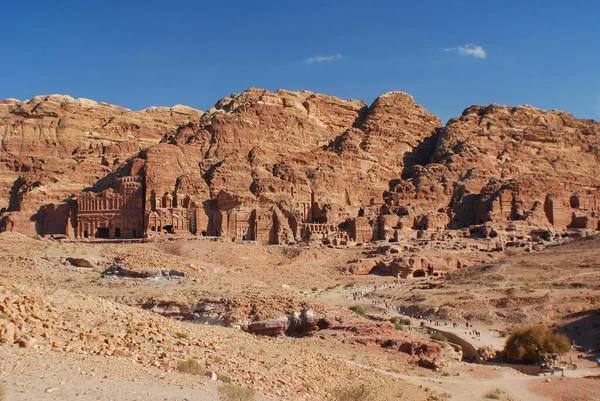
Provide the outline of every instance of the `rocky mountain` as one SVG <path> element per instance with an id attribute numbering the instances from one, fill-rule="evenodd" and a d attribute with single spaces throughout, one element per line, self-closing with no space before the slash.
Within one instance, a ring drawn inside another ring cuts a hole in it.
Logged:
<path id="1" fill-rule="evenodd" d="M 452 228 L 461 228 L 489 222 L 523 221 L 539 228 L 598 228 L 600 169 L 600 124 L 592 120 L 577 119 L 565 112 L 543 110 L 528 106 L 511 107 L 492 105 L 468 107 L 461 117 L 449 121 L 439 133 L 434 150 L 427 164 L 414 166 L 404 180 L 394 183 L 388 195 L 390 202 L 400 206 L 417 199 L 421 206 L 415 208 L 423 213 L 443 208 L 438 219 L 431 219 L 435 225 Z"/>
<path id="2" fill-rule="evenodd" d="M 64 95 L 37 96 L 27 101 L 8 99 L 0 101 L 0 208 L 7 220 L 9 211 L 11 221 L 18 222 L 21 230 L 31 232 L 29 220 L 43 204 L 61 201 L 83 190 L 113 171 L 129 158 L 145 148 L 158 142 L 162 136 L 169 132 L 174 132 L 178 126 L 200 116 L 201 112 L 186 106 L 179 105 L 172 107 L 153 107 L 137 112 L 122 107 L 85 99 L 77 99 Z"/>
<path id="3" fill-rule="evenodd" d="M 102 235 L 121 235 L 121 225 L 129 226 L 129 235 L 180 231 L 280 243 L 309 238 L 336 238 L 362 241 L 412 236 L 420 232 L 472 228 L 486 236 L 502 231 L 563 229 L 598 229 L 600 170 L 600 123 L 577 119 L 565 112 L 547 111 L 527 106 L 473 106 L 443 127 L 440 120 L 403 92 L 388 92 L 370 104 L 310 92 L 274 91 L 253 88 L 220 100 L 205 114 L 183 106 L 150 109 L 139 112 L 79 99 L 51 96 L 22 103 L 10 100 L 2 102 L 2 166 L 5 170 L 3 188 L 10 212 L 22 210 L 28 218 L 44 203 L 58 201 L 91 185 L 96 193 L 112 188 L 107 197 L 116 196 L 125 176 L 142 176 L 144 227 L 137 227 L 131 218 L 118 218 L 118 232 L 111 224 L 90 219 L 90 229 L 103 228 Z M 12 215 L 4 214 L 4 226 L 26 232 L 32 230 Z"/>
<path id="4" fill-rule="evenodd" d="M 441 125 L 440 120 L 416 103 L 408 94 L 393 92 L 381 96 L 369 107 L 362 101 L 348 100 L 307 92 L 294 92 L 279 90 L 273 93 L 262 89 L 249 89 L 241 94 L 222 99 L 202 117 L 201 122 L 181 126 L 174 135 L 166 135 L 161 143 L 148 149 L 139 156 L 145 160 L 146 188 L 160 193 L 174 189 L 208 199 L 214 199 L 221 191 L 281 206 L 285 211 L 294 212 L 292 205 L 287 211 L 284 203 L 304 202 L 311 203 L 311 193 L 321 205 L 333 208 L 330 218 L 340 219 L 351 212 L 356 215 L 359 208 L 372 202 L 380 203 L 383 191 L 388 189 L 390 180 L 399 175 L 405 166 L 405 154 L 434 133 Z"/>

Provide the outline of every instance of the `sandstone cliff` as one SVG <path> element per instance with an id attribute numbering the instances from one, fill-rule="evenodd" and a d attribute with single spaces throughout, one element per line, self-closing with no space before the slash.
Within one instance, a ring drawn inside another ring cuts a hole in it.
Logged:
<path id="1" fill-rule="evenodd" d="M 123 219 L 112 205 L 120 203 L 125 195 L 111 192 L 98 199 L 103 208 L 112 208 L 109 214 L 91 209 L 89 236 L 101 227 L 103 235 L 116 236 L 126 224 L 131 235 L 179 231 L 279 243 L 311 238 L 332 238 L 368 241 L 456 229 L 470 229 L 460 235 L 496 235 L 498 231 L 515 232 L 520 226 L 528 236 L 533 230 L 598 229 L 600 172 L 600 123 L 577 119 L 565 112 L 547 111 L 527 106 L 473 106 L 442 128 L 440 120 L 403 92 L 388 92 L 370 104 L 308 92 L 274 91 L 253 88 L 221 99 L 205 113 L 181 106 L 132 112 L 119 107 L 61 96 L 40 97 L 25 103 L 6 99 L 0 106 L 4 116 L 1 125 L 4 190 L 9 212 L 21 210 L 28 219 L 42 203 L 55 202 L 92 185 L 95 192 L 119 188 L 125 176 L 140 176 L 144 201 L 135 209 L 146 216 L 142 220 Z M 4 229 L 14 227 L 15 216 L 4 214 Z M 33 228 L 16 228 L 26 232 Z"/>
<path id="2" fill-rule="evenodd" d="M 197 122 L 183 125 L 172 135 L 166 135 L 160 144 L 150 147 L 139 155 L 144 167 L 147 193 L 163 194 L 175 191 L 193 196 L 198 203 L 208 200 L 214 201 L 211 207 L 223 215 L 215 216 L 212 210 L 198 220 L 206 232 L 236 236 L 239 232 L 233 220 L 246 220 L 258 206 L 265 214 L 265 219 L 274 221 L 277 228 L 267 237 L 274 242 L 299 240 L 301 236 L 299 226 L 306 222 L 332 222 L 337 224 L 357 215 L 365 206 L 381 204 L 383 192 L 388 189 L 390 180 L 400 175 L 407 164 L 414 165 L 414 160 L 404 157 L 442 126 L 440 120 L 415 102 L 413 98 L 405 93 L 391 92 L 381 96 L 369 107 L 362 101 L 346 100 L 310 92 L 270 91 L 262 89 L 250 89 L 242 93 L 222 99 Z M 234 215 L 229 212 L 235 208 L 246 209 Z M 222 219 L 227 219 L 227 228 L 223 228 Z M 378 213 L 375 206 L 372 215 Z"/>
<path id="3" fill-rule="evenodd" d="M 565 112 L 543 110 L 528 106 L 511 107 L 492 105 L 469 107 L 460 118 L 453 119 L 440 131 L 429 162 L 422 166 L 416 166 L 401 180 L 392 184 L 387 200 L 399 206 L 418 199 L 415 209 L 426 215 L 438 227 L 460 228 L 488 222 L 508 224 L 509 221 L 522 221 L 541 228 L 598 228 L 600 173 L 600 124 L 592 120 L 577 119 Z M 583 222 L 578 216 L 593 217 Z"/>
<path id="4" fill-rule="evenodd" d="M 201 112 L 186 106 L 154 107 L 136 112 L 121 107 L 63 95 L 37 96 L 31 100 L 22 102 L 14 99 L 0 100 L 0 210 L 4 211 L 4 224 L 19 224 L 19 230 L 31 233 L 33 228 L 29 220 L 42 204 L 61 201 L 91 185 L 116 169 L 122 163 L 142 149 L 158 142 L 163 135 L 176 129 L 179 125 L 200 118 Z"/>

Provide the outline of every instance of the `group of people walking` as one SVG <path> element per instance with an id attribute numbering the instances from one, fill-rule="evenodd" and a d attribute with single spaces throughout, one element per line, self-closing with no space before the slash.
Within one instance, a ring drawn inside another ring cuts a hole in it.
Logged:
<path id="1" fill-rule="evenodd" d="M 404 316 L 408 316 L 414 319 L 425 320 L 429 325 L 440 326 L 448 326 L 451 324 L 454 329 L 461 329 L 461 323 L 457 321 L 449 322 L 448 320 L 444 321 L 430 319 L 418 314 L 410 313 L 406 304 L 401 305 L 393 305 L 391 299 L 377 299 L 373 297 L 367 299 L 374 305 L 384 305 L 386 310 L 392 310 Z M 352 292 L 351 295 L 353 300 L 356 301 L 363 299 L 372 292 L 379 289 L 394 288 L 399 285 L 403 288 L 406 284 L 406 281 L 380 285 L 374 285 L 372 291 L 365 291 L 361 290 Z M 477 339 L 481 339 L 481 331 L 474 328 L 472 323 L 465 321 L 465 327 L 469 329 L 464 331 L 464 335 L 466 335 Z M 492 329 L 490 329 L 490 334 L 492 333 Z"/>

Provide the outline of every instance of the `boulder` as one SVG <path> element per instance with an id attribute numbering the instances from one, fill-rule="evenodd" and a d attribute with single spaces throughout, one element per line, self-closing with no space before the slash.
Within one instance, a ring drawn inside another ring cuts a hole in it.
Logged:
<path id="1" fill-rule="evenodd" d="M 96 268 L 103 261 L 99 258 L 88 256 L 81 256 L 77 257 L 67 257 L 66 260 L 72 265 L 76 267 L 91 268 Z"/>
<path id="2" fill-rule="evenodd" d="M 211 371 L 207 371 L 203 376 L 207 378 L 207 379 L 212 381 L 216 381 L 218 380 L 218 376 L 217 373 Z"/>

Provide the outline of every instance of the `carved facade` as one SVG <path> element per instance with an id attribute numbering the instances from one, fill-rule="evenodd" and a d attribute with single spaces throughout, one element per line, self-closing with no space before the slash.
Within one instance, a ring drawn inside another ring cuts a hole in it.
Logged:
<path id="1" fill-rule="evenodd" d="M 245 197 L 221 190 L 214 199 L 200 201 L 171 189 L 145 191 L 143 176 L 128 176 L 117 179 L 115 187 L 99 193 L 84 192 L 77 198 L 76 209 L 67 207 L 48 207 L 42 210 L 40 224 L 44 232 L 84 238 L 142 238 L 162 236 L 207 236 L 228 237 L 236 241 L 256 241 L 261 243 L 282 244 L 305 240 L 332 240 L 365 242 L 381 240 L 398 241 L 401 235 L 410 235 L 410 231 L 427 232 L 442 232 L 451 228 L 456 221 L 450 211 L 442 209 L 424 214 L 416 214 L 413 206 L 396 197 L 381 205 L 372 204 L 364 208 L 348 207 L 316 199 L 315 193 L 310 193 L 310 199 L 289 201 L 285 208 L 249 196 Z M 520 220 L 532 226 L 559 229 L 599 230 L 600 200 L 598 192 L 580 193 L 570 195 L 548 195 L 543 203 L 538 201 L 527 209 L 516 191 L 503 189 L 472 202 L 475 207 L 466 210 L 472 215 L 460 217 L 459 221 L 474 221 L 487 224 L 498 224 Z M 52 219 L 43 216 L 52 215 Z"/>
<path id="2" fill-rule="evenodd" d="M 77 199 L 77 206 L 75 238 L 142 238 L 144 233 L 144 217 L 142 179 L 139 175 L 118 178 L 118 190 L 108 189 L 98 194 L 87 192 L 82 193 Z"/>
<path id="3" fill-rule="evenodd" d="M 600 229 L 599 223 L 600 211 L 600 198 L 597 193 L 581 193 L 579 194 L 574 194 L 569 197 L 549 194 L 546 198 L 544 205 L 544 211 L 549 221 L 555 228 L 564 229 L 568 228 L 583 229 L 590 229 L 595 230 Z"/>
<path id="4" fill-rule="evenodd" d="M 155 233 L 182 234 L 196 234 L 196 206 L 190 196 L 167 191 L 160 195 L 153 189 L 147 198 L 144 219 L 146 234 L 151 235 Z"/>

